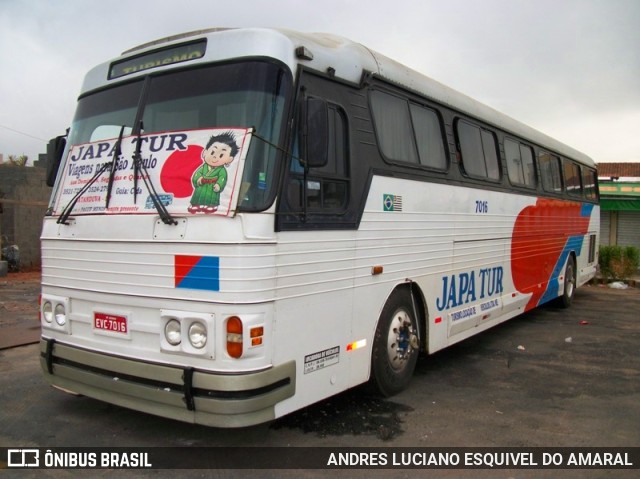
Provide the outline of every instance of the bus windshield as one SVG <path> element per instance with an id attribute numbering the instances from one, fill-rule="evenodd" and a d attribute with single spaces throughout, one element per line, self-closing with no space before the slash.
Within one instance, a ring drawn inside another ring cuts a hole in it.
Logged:
<path id="1" fill-rule="evenodd" d="M 122 130 L 125 137 L 135 131 L 135 122 L 140 118 L 144 136 L 155 133 L 222 128 L 253 128 L 258 140 L 254 141 L 246 159 L 238 207 L 243 210 L 258 211 L 269 207 L 275 196 L 278 149 L 272 146 L 281 143 L 286 105 L 291 87 L 290 75 L 282 68 L 272 63 L 250 61 L 246 62 L 210 66 L 155 75 L 83 96 L 79 101 L 69 137 L 70 147 L 116 138 Z"/>

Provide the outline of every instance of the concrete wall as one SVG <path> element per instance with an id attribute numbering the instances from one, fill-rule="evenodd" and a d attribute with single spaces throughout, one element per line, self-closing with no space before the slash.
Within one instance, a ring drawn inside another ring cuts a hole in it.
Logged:
<path id="1" fill-rule="evenodd" d="M 2 209 L 0 215 L 0 236 L 2 240 L 2 247 L 15 244 L 19 247 L 21 270 L 37 269 L 41 266 L 40 238 L 43 217 L 47 207 L 51 190 L 45 183 L 46 168 L 43 161 L 37 161 L 33 167 L 23 167 L 4 165 L 0 165 L 0 205 Z"/>

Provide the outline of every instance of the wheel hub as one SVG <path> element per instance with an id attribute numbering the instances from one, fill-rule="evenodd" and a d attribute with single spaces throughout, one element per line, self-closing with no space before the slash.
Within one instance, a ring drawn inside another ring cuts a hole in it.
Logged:
<path id="1" fill-rule="evenodd" d="M 395 313 L 388 332 L 387 347 L 388 358 L 393 369 L 398 370 L 403 369 L 416 348 L 418 344 L 418 338 L 415 329 L 412 324 L 411 317 L 407 311 L 400 310 Z"/>

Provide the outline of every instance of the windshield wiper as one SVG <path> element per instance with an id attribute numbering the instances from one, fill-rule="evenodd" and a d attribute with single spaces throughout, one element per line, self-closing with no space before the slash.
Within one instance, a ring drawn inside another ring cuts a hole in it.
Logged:
<path id="1" fill-rule="evenodd" d="M 151 180 L 147 169 L 142 159 L 140 151 L 141 149 L 141 138 L 143 127 L 143 125 L 141 120 L 137 134 L 137 141 L 135 150 L 133 155 L 134 177 L 134 204 L 137 199 L 137 185 L 139 172 L 142 171 L 142 178 L 151 199 L 163 223 L 169 225 L 177 225 L 178 223 L 170 214 L 158 194 Z"/>
<path id="2" fill-rule="evenodd" d="M 78 201 L 99 178 L 105 171 L 110 170 L 106 196 L 106 200 L 105 209 L 108 208 L 112 194 L 113 186 L 117 169 L 117 161 L 122 152 L 121 146 L 125 125 L 123 125 L 113 150 L 113 157 L 112 161 L 105 163 L 98 169 L 94 175 L 74 196 L 63 210 L 56 223 L 68 225 L 68 219 Z M 150 176 L 141 156 L 141 142 L 142 122 L 140 122 L 140 128 L 138 131 L 138 139 L 133 156 L 134 176 L 134 204 L 137 200 L 137 187 L 139 174 L 142 170 L 142 179 L 149 193 L 151 199 L 163 223 L 177 225 L 178 223 L 171 215 L 160 198 L 153 184 L 150 179 Z"/>
<path id="3" fill-rule="evenodd" d="M 114 147 L 113 159 L 112 159 L 106 196 L 105 210 L 109 207 L 114 180 L 116 169 L 117 171 L 117 162 L 118 158 L 121 154 L 121 146 L 125 124 L 121 128 L 118 138 Z"/>
<path id="4" fill-rule="evenodd" d="M 63 224 L 68 225 L 68 219 L 79 198 L 88 190 L 107 169 L 110 169 L 110 173 L 107 191 L 105 209 L 108 208 L 112 190 L 117 163 L 117 159 L 121 153 L 121 144 L 125 125 L 123 125 L 116 143 L 114 147 L 113 161 L 105 163 L 98 169 L 94 175 L 74 196 L 63 210 L 57 221 L 58 224 Z"/>
<path id="5" fill-rule="evenodd" d="M 57 221 L 58 224 L 63 224 L 68 225 L 69 223 L 67 221 L 72 211 L 80 197 L 89 189 L 106 170 L 112 167 L 113 161 L 105 163 L 99 168 L 91 179 L 80 189 L 63 210 L 60 215 Z"/>

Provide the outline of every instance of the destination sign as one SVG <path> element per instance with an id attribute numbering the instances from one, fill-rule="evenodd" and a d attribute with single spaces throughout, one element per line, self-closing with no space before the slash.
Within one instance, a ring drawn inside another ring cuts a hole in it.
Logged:
<path id="1" fill-rule="evenodd" d="M 167 65 L 189 61 L 201 58 L 205 55 L 206 45 L 206 39 L 183 44 L 142 54 L 135 57 L 117 61 L 112 63 L 109 72 L 109 79 L 117 78 L 145 70 Z"/>

